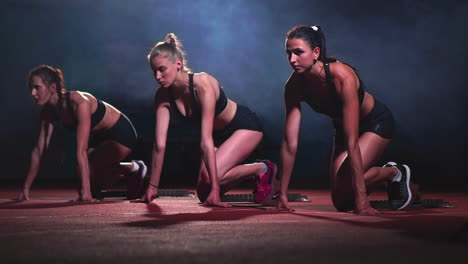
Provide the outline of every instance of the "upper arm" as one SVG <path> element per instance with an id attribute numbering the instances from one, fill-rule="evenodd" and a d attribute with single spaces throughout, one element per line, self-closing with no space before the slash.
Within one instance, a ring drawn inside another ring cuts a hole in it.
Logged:
<path id="1" fill-rule="evenodd" d="M 88 142 L 90 133 L 91 125 L 91 118 L 90 103 L 87 98 L 80 95 L 77 95 L 72 101 L 72 109 L 75 108 L 75 114 L 77 122 L 76 135 L 76 140 L 77 144 L 76 147 L 78 152 L 87 151 L 88 147 Z"/>
<path id="2" fill-rule="evenodd" d="M 170 119 L 169 106 L 167 91 L 159 88 L 154 97 L 155 121 L 155 131 L 154 138 L 155 146 L 159 149 L 165 148 L 167 137 L 167 133 Z"/>
<path id="3" fill-rule="evenodd" d="M 297 140 L 300 126 L 301 112 L 301 107 L 302 95 L 300 92 L 300 87 L 298 81 L 295 81 L 292 76 L 288 81 L 285 87 L 284 97 L 285 107 L 285 115 L 286 113 L 284 137 L 288 140 Z"/>
<path id="4" fill-rule="evenodd" d="M 215 112 L 216 98 L 215 91 L 216 87 L 215 86 L 216 80 L 212 77 L 207 74 L 200 74 L 197 84 L 197 97 L 199 101 L 201 112 L 201 131 L 202 141 L 208 139 L 212 138 L 213 125 Z"/>
<path id="5" fill-rule="evenodd" d="M 348 66 L 341 64 L 337 64 L 335 68 L 333 73 L 340 89 L 337 91 L 339 96 L 342 103 L 342 108 L 343 126 L 346 144 L 351 143 L 351 142 L 356 143 L 359 136 L 359 109 L 360 107 L 357 89 L 358 89 L 358 82 L 357 77 L 352 69 Z"/>

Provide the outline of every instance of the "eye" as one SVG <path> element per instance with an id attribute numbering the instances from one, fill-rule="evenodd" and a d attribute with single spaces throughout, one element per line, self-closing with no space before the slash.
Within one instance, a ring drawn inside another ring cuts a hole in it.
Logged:
<path id="1" fill-rule="evenodd" d="M 293 54 L 300 55 L 303 53 L 304 53 L 304 51 L 300 49 L 296 49 L 293 51 L 295 53 Z"/>

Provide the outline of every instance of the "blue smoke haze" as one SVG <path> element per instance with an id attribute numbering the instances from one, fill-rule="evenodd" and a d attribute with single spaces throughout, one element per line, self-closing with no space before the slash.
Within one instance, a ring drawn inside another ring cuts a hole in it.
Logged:
<path id="1" fill-rule="evenodd" d="M 458 173 L 466 159 L 467 136 L 466 129 L 466 33 L 468 3 L 461 1 L 418 1 L 400 0 L 388 2 L 367 0 L 351 1 L 274 0 L 270 1 L 154 1 L 94 0 L 70 1 L 48 0 L 2 0 L 0 15 L 3 58 L 1 77 L 3 95 L 1 99 L 3 128 L 1 132 L 2 158 L 4 162 L 26 168 L 29 160 L 29 154 L 37 134 L 39 109 L 31 101 L 28 89 L 25 84 L 28 71 L 38 65 L 45 63 L 64 70 L 67 89 L 87 91 L 112 104 L 132 117 L 141 136 L 152 138 L 152 98 L 157 86 L 146 58 L 151 48 L 168 33 L 173 32 L 180 38 L 186 50 L 190 68 L 196 72 L 205 71 L 216 77 L 232 100 L 250 107 L 260 115 L 267 132 L 267 141 L 274 159 L 278 158 L 277 148 L 282 135 L 284 115 L 283 104 L 283 86 L 291 72 L 284 50 L 284 36 L 290 28 L 299 24 L 319 24 L 325 29 L 328 53 L 356 67 L 369 92 L 389 106 L 397 120 L 398 136 L 388 154 L 389 158 L 408 161 L 421 172 L 445 173 L 444 177 L 453 182 L 464 181 Z M 297 173 L 325 178 L 332 139 L 332 124 L 327 118 L 316 113 L 304 106 Z M 24 178 L 24 171 L 1 174 L 0 178 Z M 428 165 L 437 166 L 436 170 L 423 169 Z"/>

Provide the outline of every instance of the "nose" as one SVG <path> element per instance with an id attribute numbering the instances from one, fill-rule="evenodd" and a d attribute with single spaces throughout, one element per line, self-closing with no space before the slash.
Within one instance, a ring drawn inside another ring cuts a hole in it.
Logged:
<path id="1" fill-rule="evenodd" d="M 36 93 L 36 89 L 31 89 L 31 96 L 35 97 L 33 96 L 35 96 L 37 92 Z"/>
<path id="2" fill-rule="evenodd" d="M 289 57 L 289 61 L 291 65 L 292 64 L 296 62 L 297 56 L 295 54 L 291 54 Z"/>
<path id="3" fill-rule="evenodd" d="M 160 72 L 156 72 L 155 77 L 157 81 L 160 81 L 162 78 L 162 74 Z"/>

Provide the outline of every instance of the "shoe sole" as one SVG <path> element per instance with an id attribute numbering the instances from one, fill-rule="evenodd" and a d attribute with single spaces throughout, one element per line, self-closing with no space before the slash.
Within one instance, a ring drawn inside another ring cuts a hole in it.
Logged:
<path id="1" fill-rule="evenodd" d="M 411 174 L 410 170 L 408 166 L 403 164 L 402 166 L 405 168 L 406 174 L 406 181 L 405 183 L 407 187 L 408 193 L 408 197 L 407 201 L 400 207 L 396 209 L 398 210 L 402 210 L 405 209 L 411 205 L 412 199 L 412 194 L 410 186 L 410 178 Z"/>

